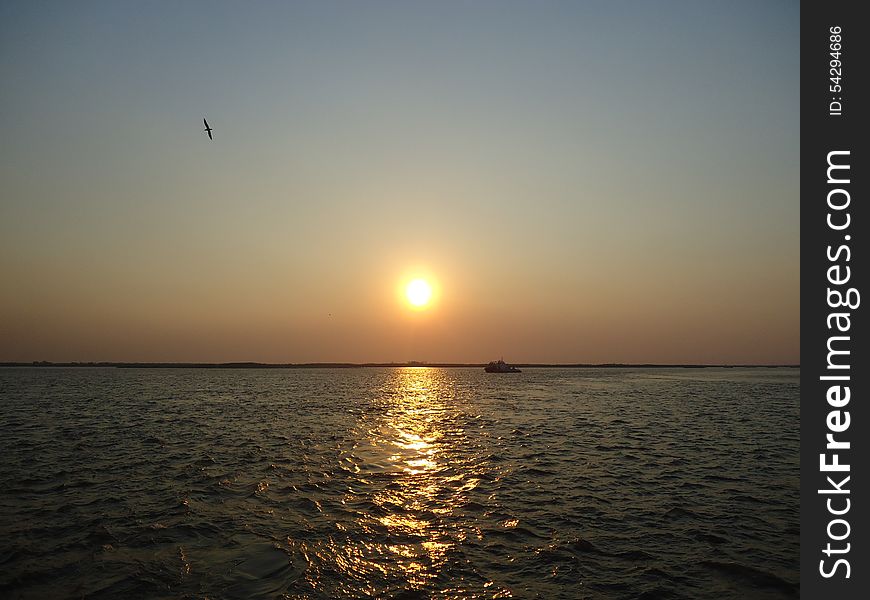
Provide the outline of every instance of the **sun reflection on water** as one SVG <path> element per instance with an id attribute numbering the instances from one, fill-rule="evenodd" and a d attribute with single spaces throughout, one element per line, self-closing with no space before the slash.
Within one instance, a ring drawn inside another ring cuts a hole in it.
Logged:
<path id="1" fill-rule="evenodd" d="M 481 545 L 483 537 L 479 524 L 489 500 L 476 487 L 485 479 L 492 481 L 497 477 L 489 460 L 490 453 L 482 449 L 474 390 L 470 387 L 458 388 L 455 375 L 441 368 L 403 368 L 389 371 L 376 387 L 359 414 L 351 437 L 340 443 L 339 470 L 331 481 L 344 487 L 334 513 L 324 516 L 333 522 L 333 529 L 325 541 L 314 545 L 300 544 L 308 562 L 306 579 L 314 589 L 322 589 L 323 581 L 342 581 L 340 594 L 354 598 L 363 595 L 382 597 L 404 592 L 416 597 L 441 589 L 448 580 L 452 592 L 468 598 L 508 597 L 511 593 L 471 566 L 467 553 Z"/>
<path id="2" fill-rule="evenodd" d="M 393 384 L 392 405 L 388 408 L 385 421 L 376 433 L 381 442 L 391 445 L 393 449 L 389 459 L 397 476 L 391 488 L 373 496 L 373 503 L 387 514 L 378 519 L 398 539 L 408 540 L 402 544 L 390 544 L 389 549 L 395 556 L 397 565 L 404 570 L 408 582 L 413 586 L 421 586 L 437 574 L 452 544 L 437 521 L 439 517 L 451 512 L 450 503 L 438 498 L 443 485 L 439 473 L 443 459 L 445 438 L 442 419 L 445 411 L 445 382 L 442 373 L 433 369 L 412 368 L 397 370 Z"/>
<path id="3" fill-rule="evenodd" d="M 390 483 L 372 493 L 373 515 L 360 515 L 358 525 L 364 529 L 372 517 L 385 529 L 389 542 L 384 546 L 391 556 L 390 562 L 411 588 L 421 588 L 437 576 L 455 543 L 443 521 L 455 508 L 446 477 L 446 455 L 452 452 L 461 432 L 448 423 L 450 391 L 449 380 L 441 370 L 422 368 L 396 369 L 384 396 L 383 418 L 369 431 L 366 442 L 370 463 L 360 468 L 384 475 Z M 446 427 L 452 427 L 448 435 Z"/>

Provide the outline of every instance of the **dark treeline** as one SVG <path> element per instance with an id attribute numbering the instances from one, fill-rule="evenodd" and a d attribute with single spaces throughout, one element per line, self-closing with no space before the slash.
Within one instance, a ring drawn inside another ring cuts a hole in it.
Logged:
<path id="1" fill-rule="evenodd" d="M 0 367 L 45 367 L 164 368 L 227 369 L 288 369 L 394 367 L 438 367 L 442 368 L 471 367 L 483 367 L 486 363 L 432 363 L 412 361 L 406 362 L 372 363 L 265 363 L 249 362 L 203 363 L 160 362 L 150 363 L 124 362 L 62 362 L 35 361 L 31 362 L 0 362 Z M 662 364 L 642 363 L 634 364 L 612 363 L 576 363 L 568 364 L 546 363 L 515 363 L 514 366 L 525 368 L 692 368 L 799 368 L 801 365 L 704 364 Z"/>

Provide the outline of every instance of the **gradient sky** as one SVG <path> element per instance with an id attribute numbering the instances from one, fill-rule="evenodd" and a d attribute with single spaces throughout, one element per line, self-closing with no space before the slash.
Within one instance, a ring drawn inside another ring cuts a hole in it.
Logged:
<path id="1" fill-rule="evenodd" d="M 0 17 L 0 360 L 219 361 L 487 361 L 500 356 L 519 362 L 795 363 L 799 362 L 799 3 L 790 1 L 686 2 L 2 2 Z M 417 272 L 436 278 L 439 301 L 428 311 L 412 312 L 397 299 L 396 285 Z M 213 143 L 201 132 L 204 115 L 215 130 Z"/>

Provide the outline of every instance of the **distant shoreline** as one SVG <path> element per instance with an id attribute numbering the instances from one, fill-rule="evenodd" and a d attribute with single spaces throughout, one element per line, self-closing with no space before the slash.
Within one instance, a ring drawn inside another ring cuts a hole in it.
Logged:
<path id="1" fill-rule="evenodd" d="M 30 367 L 35 368 L 56 367 L 105 368 L 137 368 L 141 369 L 162 368 L 187 369 L 290 369 L 389 368 L 412 367 L 461 368 L 482 368 L 487 363 L 432 363 L 411 361 L 407 362 L 375 363 L 268 363 L 246 362 L 207 363 L 156 362 L 59 362 L 36 361 L 32 362 L 0 362 L 0 367 Z M 515 367 L 524 368 L 680 368 L 692 369 L 715 368 L 800 368 L 799 364 L 764 365 L 748 364 L 680 364 L 574 363 L 568 364 L 546 363 L 513 363 Z"/>

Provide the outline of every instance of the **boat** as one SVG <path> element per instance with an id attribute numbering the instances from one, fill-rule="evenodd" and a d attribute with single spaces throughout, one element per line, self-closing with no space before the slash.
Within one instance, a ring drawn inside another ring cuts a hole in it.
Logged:
<path id="1" fill-rule="evenodd" d="M 490 373 L 519 373 L 522 371 L 517 368 L 507 364 L 503 359 L 496 361 L 492 361 L 484 367 L 485 372 Z"/>

